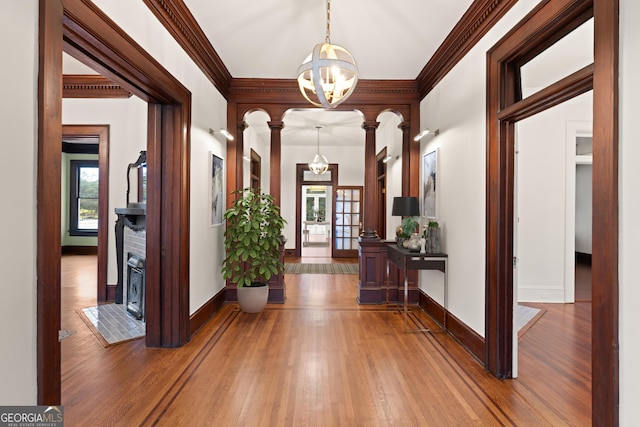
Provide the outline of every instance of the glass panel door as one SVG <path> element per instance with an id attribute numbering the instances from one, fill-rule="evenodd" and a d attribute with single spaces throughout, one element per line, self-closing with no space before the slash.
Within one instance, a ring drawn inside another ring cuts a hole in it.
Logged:
<path id="1" fill-rule="evenodd" d="M 335 219 L 333 237 L 334 235 L 333 257 L 358 257 L 358 241 L 361 230 L 361 215 L 363 186 L 339 186 L 335 193 Z"/>

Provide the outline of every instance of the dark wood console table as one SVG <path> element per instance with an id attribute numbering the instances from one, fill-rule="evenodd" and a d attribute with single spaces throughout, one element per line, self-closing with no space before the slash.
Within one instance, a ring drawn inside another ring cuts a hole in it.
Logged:
<path id="1" fill-rule="evenodd" d="M 388 263 L 391 262 L 400 270 L 404 272 L 404 299 L 403 303 L 404 321 L 404 326 L 405 332 L 428 332 L 429 330 L 420 329 L 416 330 L 409 330 L 407 321 L 408 313 L 408 270 L 436 270 L 441 271 L 444 275 L 444 302 L 443 302 L 445 313 L 447 308 L 447 302 L 448 286 L 447 279 L 448 255 L 443 253 L 428 253 L 412 252 L 407 249 L 398 247 L 396 243 L 392 243 L 387 245 L 387 271 L 388 269 Z M 445 314 L 443 328 L 447 330 L 446 314 Z M 388 287 L 389 276 L 387 273 L 387 287 Z"/>

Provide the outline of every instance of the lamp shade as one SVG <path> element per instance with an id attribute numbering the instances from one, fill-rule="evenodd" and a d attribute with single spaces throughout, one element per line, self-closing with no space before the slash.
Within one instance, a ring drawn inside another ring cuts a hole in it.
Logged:
<path id="1" fill-rule="evenodd" d="M 394 216 L 420 216 L 419 201 L 417 197 L 394 197 L 393 201 L 392 214 Z"/>

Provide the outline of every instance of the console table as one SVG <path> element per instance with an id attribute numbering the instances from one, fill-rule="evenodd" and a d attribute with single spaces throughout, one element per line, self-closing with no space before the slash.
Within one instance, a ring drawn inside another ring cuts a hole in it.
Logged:
<path id="1" fill-rule="evenodd" d="M 409 330 L 407 321 L 408 315 L 408 270 L 436 270 L 441 271 L 444 275 L 444 305 L 445 315 L 443 323 L 444 330 L 447 330 L 447 315 L 446 317 L 448 286 L 447 279 L 448 255 L 443 253 L 428 253 L 412 252 L 407 249 L 398 247 L 396 243 L 392 243 L 387 245 L 387 271 L 391 261 L 399 270 L 404 272 L 404 299 L 403 303 L 404 321 L 404 326 L 405 332 L 429 332 L 429 329 L 417 329 Z M 388 288 L 389 275 L 387 272 L 387 288 Z"/>

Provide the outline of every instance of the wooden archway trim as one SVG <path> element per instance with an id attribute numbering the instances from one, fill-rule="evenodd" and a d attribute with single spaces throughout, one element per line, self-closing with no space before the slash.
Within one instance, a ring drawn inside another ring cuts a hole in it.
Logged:
<path id="1" fill-rule="evenodd" d="M 108 245 L 108 235 L 110 229 L 106 220 L 109 216 L 108 205 L 109 194 L 109 125 L 62 125 L 62 134 L 63 138 L 72 137 L 96 137 L 98 141 L 99 192 L 99 213 L 98 240 L 97 302 L 104 302 L 108 300 L 107 281 Z"/>
<path id="2" fill-rule="evenodd" d="M 535 9 L 488 53 L 487 100 L 487 165 L 486 328 L 485 366 L 491 372 L 500 378 L 511 377 L 513 324 L 513 277 L 514 125 L 518 119 L 529 116 L 593 88 L 593 179 L 592 352 L 592 419 L 594 425 L 619 425 L 618 297 L 618 140 L 618 18 L 619 8 L 617 0 L 556 0 L 542 3 Z M 539 52 L 560 34 L 566 34 L 592 16 L 595 22 L 594 65 L 581 70 L 546 89 L 534 99 L 521 100 L 518 82 L 518 65 L 533 52 Z"/>
<path id="3" fill-rule="evenodd" d="M 37 277 L 37 346 L 38 404 L 61 404 L 61 357 L 58 333 L 60 326 L 60 193 L 62 74 L 62 51 L 69 53 L 103 75 L 149 103 L 147 153 L 149 191 L 147 205 L 147 289 L 146 296 L 147 318 L 147 346 L 173 347 L 183 345 L 189 338 L 189 144 L 191 97 L 190 92 L 138 45 L 89 0 L 39 0 L 38 152 Z"/>

